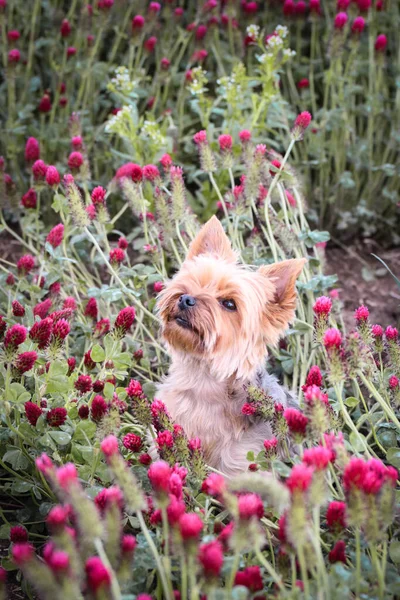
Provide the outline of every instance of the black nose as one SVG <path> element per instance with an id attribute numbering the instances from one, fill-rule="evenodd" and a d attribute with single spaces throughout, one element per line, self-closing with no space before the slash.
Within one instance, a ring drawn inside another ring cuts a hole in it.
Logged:
<path id="1" fill-rule="evenodd" d="M 180 296 L 178 303 L 179 308 L 180 310 L 184 310 L 188 309 L 192 307 L 196 304 L 196 301 L 194 297 L 186 294 Z"/>

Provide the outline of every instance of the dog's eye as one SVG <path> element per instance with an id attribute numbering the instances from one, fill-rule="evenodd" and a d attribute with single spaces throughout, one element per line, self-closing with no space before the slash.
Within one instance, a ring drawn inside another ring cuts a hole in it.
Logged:
<path id="1" fill-rule="evenodd" d="M 226 300 L 221 300 L 221 303 L 224 308 L 230 311 L 234 311 L 237 310 L 236 304 L 235 304 L 234 300 L 230 299 L 224 299 Z"/>

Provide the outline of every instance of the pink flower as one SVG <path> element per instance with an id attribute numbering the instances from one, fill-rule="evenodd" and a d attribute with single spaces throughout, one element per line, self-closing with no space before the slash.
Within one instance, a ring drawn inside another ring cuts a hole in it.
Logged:
<path id="1" fill-rule="evenodd" d="M 238 501 L 239 519 L 246 521 L 254 517 L 261 519 L 264 514 L 264 508 L 263 503 L 259 495 L 252 493 L 247 493 L 239 496 Z"/>
<path id="2" fill-rule="evenodd" d="M 163 431 L 158 433 L 156 441 L 157 443 L 158 449 L 161 450 L 165 448 L 172 448 L 174 444 L 174 442 L 172 434 L 169 430 L 165 430 Z"/>
<path id="3" fill-rule="evenodd" d="M 357 3 L 360 11 L 363 12 L 367 12 L 371 6 L 371 0 L 357 0 Z"/>
<path id="4" fill-rule="evenodd" d="M 222 544 L 218 541 L 215 540 L 210 542 L 200 545 L 199 551 L 199 555 L 198 559 L 201 565 L 202 565 L 203 571 L 206 577 L 218 577 L 221 571 L 223 563 L 224 558 Z"/>
<path id="5" fill-rule="evenodd" d="M 128 242 L 125 237 L 123 237 L 121 236 L 118 241 L 118 247 L 124 250 L 126 250 L 128 247 Z"/>
<path id="6" fill-rule="evenodd" d="M 346 24 L 348 20 L 348 15 L 344 12 L 339 12 L 335 17 L 334 21 L 334 25 L 335 29 L 342 30 Z"/>
<path id="7" fill-rule="evenodd" d="M 22 197 L 21 202 L 22 206 L 27 209 L 35 209 L 37 205 L 37 195 L 34 189 L 30 188 Z"/>
<path id="8" fill-rule="evenodd" d="M 396 341 L 398 338 L 398 331 L 395 327 L 389 326 L 388 326 L 385 331 L 385 336 L 388 341 Z"/>
<path id="9" fill-rule="evenodd" d="M 350 491 L 352 487 L 356 487 L 361 489 L 366 472 L 366 464 L 364 460 L 356 457 L 352 457 L 345 467 L 343 475 L 343 484 L 346 491 Z"/>
<path id="10" fill-rule="evenodd" d="M 127 163 L 119 168 L 116 173 L 115 177 L 118 179 L 125 177 L 132 179 L 132 181 L 138 183 L 141 181 L 143 176 L 141 167 L 134 163 Z"/>
<path id="11" fill-rule="evenodd" d="M 109 259 L 112 265 L 120 265 L 124 260 L 126 256 L 124 250 L 120 249 L 122 248 L 116 247 L 118 248 L 111 249 L 110 252 Z"/>
<path id="12" fill-rule="evenodd" d="M 88 302 L 85 308 L 84 315 L 89 317 L 95 320 L 97 320 L 98 314 L 98 309 L 97 300 L 94 298 L 89 298 Z"/>
<path id="13" fill-rule="evenodd" d="M 341 345 L 342 341 L 342 337 L 340 331 L 334 328 L 329 328 L 325 333 L 323 339 L 323 344 L 327 350 L 333 349 L 334 348 L 339 349 Z"/>
<path id="14" fill-rule="evenodd" d="M 281 163 L 279 160 L 275 159 L 271 161 L 271 166 L 275 168 L 269 170 L 271 177 L 274 177 L 281 168 Z M 263 146 L 263 153 L 265 153 L 266 149 L 264 145 L 260 145 L 256 147 L 258 148 L 261 146 Z"/>
<path id="15" fill-rule="evenodd" d="M 78 169 L 82 166 L 83 162 L 83 157 L 81 153 L 77 151 L 73 151 L 75 152 L 70 153 L 68 160 L 68 167 L 73 170 L 74 169 Z"/>
<path id="16" fill-rule="evenodd" d="M 226 488 L 226 483 L 224 477 L 216 473 L 212 473 L 202 482 L 201 490 L 205 493 L 212 496 L 219 496 L 223 494 Z"/>
<path id="17" fill-rule="evenodd" d="M 128 306 L 120 311 L 117 316 L 115 323 L 115 327 L 121 330 L 122 333 L 127 333 L 131 327 L 135 319 L 136 313 L 134 307 Z"/>
<path id="18" fill-rule="evenodd" d="M 399 387 L 399 379 L 394 375 L 392 375 L 389 379 L 389 388 L 393 390 L 394 390 Z"/>
<path id="19" fill-rule="evenodd" d="M 18 355 L 15 361 L 15 367 L 19 372 L 21 374 L 30 371 L 33 367 L 38 357 L 37 353 L 34 351 L 28 351 L 22 353 Z"/>
<path id="20" fill-rule="evenodd" d="M 158 281 L 154 283 L 153 288 L 155 293 L 159 293 L 164 289 L 164 285 L 163 282 Z"/>
<path id="21" fill-rule="evenodd" d="M 248 403 L 245 403 L 242 407 L 241 411 L 242 413 L 243 414 L 249 416 L 253 415 L 256 411 L 256 407 L 252 404 Z"/>
<path id="22" fill-rule="evenodd" d="M 160 174 L 159 170 L 156 165 L 150 164 L 143 167 L 143 177 L 148 180 L 152 182 L 153 182 L 157 179 L 160 178 Z"/>
<path id="23" fill-rule="evenodd" d="M 302 464 L 298 464 L 293 467 L 290 475 L 286 481 L 286 485 L 292 494 L 299 491 L 304 493 L 310 486 L 314 469 L 309 467 Z"/>
<path id="24" fill-rule="evenodd" d="M 160 163 L 164 169 L 164 170 L 168 171 L 171 166 L 172 166 L 172 159 L 170 155 L 169 154 L 165 154 L 161 157 L 160 162 Z"/>
<path id="25" fill-rule="evenodd" d="M 44 319 L 47 315 L 52 305 L 52 301 L 49 297 L 47 299 L 39 303 L 34 306 L 33 311 L 34 316 L 38 316 L 42 319 Z"/>
<path id="26" fill-rule="evenodd" d="M 114 455 L 118 453 L 118 442 L 117 438 L 113 435 L 108 435 L 108 436 L 104 438 L 100 446 L 101 450 L 107 459 Z"/>
<path id="27" fill-rule="evenodd" d="M 317 365 L 315 365 L 310 368 L 306 380 L 306 386 L 308 387 L 314 385 L 318 387 L 322 387 L 322 375 L 320 369 Z"/>
<path id="28" fill-rule="evenodd" d="M 359 16 L 354 19 L 351 29 L 352 33 L 361 34 L 363 31 L 365 27 L 365 20 L 363 17 Z"/>
<path id="29" fill-rule="evenodd" d="M 294 208 L 297 205 L 296 200 L 292 194 L 287 190 L 285 190 L 285 194 L 287 199 L 290 206 Z"/>
<path id="30" fill-rule="evenodd" d="M 363 305 L 356 309 L 356 310 L 354 314 L 354 317 L 359 325 L 361 323 L 367 321 L 369 316 L 369 311 L 367 307 Z"/>
<path id="31" fill-rule="evenodd" d="M 49 233 L 46 239 L 47 242 L 54 248 L 60 246 L 63 240 L 64 234 L 64 226 L 61 222 L 60 224 L 56 225 Z"/>
<path id="32" fill-rule="evenodd" d="M 150 467 L 148 471 L 148 477 L 152 486 L 153 490 L 156 492 L 168 492 L 169 488 L 169 482 L 172 471 L 168 464 L 164 461 L 155 461 Z"/>
<path id="33" fill-rule="evenodd" d="M 203 40 L 207 33 L 207 26 L 202 24 L 200 24 L 197 28 L 195 34 L 195 38 L 198 42 L 199 41 Z"/>
<path id="34" fill-rule="evenodd" d="M 17 30 L 11 30 L 7 32 L 7 37 L 10 42 L 14 42 L 18 40 L 20 37 L 20 32 Z"/>
<path id="35" fill-rule="evenodd" d="M 328 506 L 326 514 L 326 518 L 327 524 L 330 530 L 334 532 L 341 530 L 346 528 L 346 506 L 345 502 L 337 501 L 332 501 Z"/>
<path id="36" fill-rule="evenodd" d="M 4 344 L 5 348 L 12 347 L 10 348 L 15 348 L 21 345 L 25 341 L 27 334 L 28 330 L 23 325 L 15 324 L 7 330 L 5 336 L 4 340 Z"/>
<path id="37" fill-rule="evenodd" d="M 53 166 L 51 165 L 47 167 L 45 178 L 48 185 L 54 187 L 58 186 L 60 182 L 60 176 L 58 170 Z"/>
<path id="38" fill-rule="evenodd" d="M 54 469 L 54 466 L 51 460 L 47 454 L 43 453 L 42 454 L 42 455 L 36 459 L 35 463 L 38 470 L 46 476 L 48 475 L 48 473 Z"/>
<path id="39" fill-rule="evenodd" d="M 160 62 L 161 69 L 165 71 L 166 71 L 170 68 L 170 64 L 171 64 L 169 59 L 165 57 L 163 57 Z"/>
<path id="40" fill-rule="evenodd" d="M 71 32 L 71 26 L 69 21 L 67 20 L 69 19 L 63 19 L 60 29 L 61 36 L 64 37 L 64 38 L 69 36 Z"/>
<path id="41" fill-rule="evenodd" d="M 121 540 L 121 553 L 124 558 L 128 557 L 132 559 L 136 546 L 137 546 L 137 542 L 135 536 L 128 534 L 123 536 Z"/>
<path id="42" fill-rule="evenodd" d="M 351 0 L 337 0 L 337 10 L 341 11 L 345 11 L 349 7 Z"/>
<path id="43" fill-rule="evenodd" d="M 132 31 L 135 33 L 143 29 L 145 23 L 145 19 L 143 16 L 139 15 L 135 15 L 132 20 Z"/>
<path id="44" fill-rule="evenodd" d="M 131 379 L 129 384 L 127 388 L 126 389 L 127 395 L 130 397 L 140 397 L 143 393 L 142 387 L 139 381 L 132 379 Z"/>
<path id="45" fill-rule="evenodd" d="M 34 323 L 30 330 L 29 335 L 30 339 L 34 342 L 38 344 L 39 349 L 44 349 L 48 344 L 50 340 L 52 331 L 53 322 L 51 318 L 48 317 L 46 318 Z"/>
<path id="46" fill-rule="evenodd" d="M 75 389 L 79 391 L 82 394 L 89 392 L 92 388 L 92 380 L 90 375 L 80 375 L 74 384 Z"/>
<path id="47" fill-rule="evenodd" d="M 13 315 L 17 317 L 21 317 L 25 315 L 25 308 L 16 300 L 15 299 L 12 303 L 12 311 Z"/>
<path id="48" fill-rule="evenodd" d="M 108 411 L 108 407 L 107 403 L 104 398 L 100 395 L 96 395 L 92 400 L 91 409 L 91 416 L 92 420 L 96 422 L 100 422 L 101 420 Z"/>
<path id="49" fill-rule="evenodd" d="M 346 549 L 346 545 L 344 541 L 342 540 L 338 540 L 340 541 L 337 541 L 333 548 L 329 553 L 328 558 L 329 558 L 329 562 L 333 563 L 340 562 L 346 563 L 347 559 L 345 551 Z"/>
<path id="50" fill-rule="evenodd" d="M 331 451 L 327 448 L 323 446 L 316 446 L 316 447 L 305 449 L 303 455 L 303 462 L 310 467 L 314 467 L 317 471 L 321 471 L 327 468 L 333 457 Z"/>
<path id="51" fill-rule="evenodd" d="M 298 89 L 308 89 L 310 85 L 309 80 L 308 78 L 302 78 L 297 84 Z"/>
<path id="52" fill-rule="evenodd" d="M 284 411 L 283 415 L 288 425 L 289 430 L 292 434 L 296 434 L 305 435 L 308 422 L 308 418 L 302 413 L 298 410 L 293 408 L 288 408 Z"/>
<path id="53" fill-rule="evenodd" d="M 39 103 L 38 108 L 39 112 L 46 113 L 50 112 L 52 106 L 50 98 L 48 94 L 44 94 L 41 99 Z"/>
<path id="54" fill-rule="evenodd" d="M 243 130 L 239 132 L 239 136 L 240 140 L 243 144 L 250 142 L 252 135 L 250 131 L 246 130 Z"/>
<path id="55" fill-rule="evenodd" d="M 71 142 L 71 144 L 75 151 L 76 150 L 81 150 L 83 145 L 83 140 L 81 136 L 80 135 L 72 137 Z"/>
<path id="56" fill-rule="evenodd" d="M 187 513 L 182 515 L 179 521 L 179 529 L 181 536 L 184 541 L 189 541 L 198 539 L 203 528 L 203 523 L 199 516 L 195 513 Z"/>
<path id="57" fill-rule="evenodd" d="M 64 424 L 67 418 L 67 410 L 63 407 L 57 407 L 59 408 L 54 408 L 49 411 L 46 416 L 46 420 L 51 427 L 58 427 Z"/>
<path id="58" fill-rule="evenodd" d="M 58 483 L 60 487 L 66 490 L 72 485 L 76 484 L 78 481 L 78 473 L 76 467 L 73 463 L 67 463 L 56 470 L 56 476 Z"/>
<path id="59" fill-rule="evenodd" d="M 33 176 L 35 181 L 42 180 L 44 180 L 46 175 L 47 170 L 47 166 L 45 165 L 44 161 L 39 159 L 32 165 L 32 170 Z"/>
<path id="60" fill-rule="evenodd" d="M 81 405 L 78 410 L 78 415 L 80 418 L 81 419 L 87 419 L 89 416 L 89 407 L 86 405 Z"/>
<path id="61" fill-rule="evenodd" d="M 70 331 L 70 325 L 66 319 L 59 319 L 54 323 L 53 328 L 53 337 L 60 341 L 64 340 L 66 338 Z"/>
<path id="62" fill-rule="evenodd" d="M 60 505 L 55 505 L 50 511 L 47 517 L 46 522 L 52 530 L 62 530 L 66 526 L 70 512 L 69 507 L 65 507 Z"/>
<path id="63" fill-rule="evenodd" d="M 99 186 L 95 188 L 94 188 L 92 192 L 91 197 L 92 201 L 95 206 L 100 205 L 105 205 L 105 202 L 106 190 L 100 186 Z"/>
<path id="64" fill-rule="evenodd" d="M 297 127 L 302 130 L 305 130 L 309 126 L 312 119 L 312 115 L 308 112 L 304 111 L 297 116 L 295 122 L 295 127 Z"/>
<path id="65" fill-rule="evenodd" d="M 143 45 L 145 50 L 150 53 L 153 52 L 158 40 L 157 41 L 157 37 L 153 36 L 151 36 L 145 41 Z"/>
<path id="66" fill-rule="evenodd" d="M 25 161 L 28 162 L 32 162 L 32 163 L 36 161 L 40 158 L 40 150 L 39 143 L 37 139 L 33 137 L 29 137 L 27 141 L 25 147 Z"/>
<path id="67" fill-rule="evenodd" d="M 9 538 L 12 543 L 23 543 L 28 542 L 28 532 L 26 528 L 22 526 L 19 525 L 11 527 L 9 535 Z"/>
<path id="68" fill-rule="evenodd" d="M 132 452 L 139 452 L 141 448 L 142 444 L 142 440 L 141 437 L 132 433 L 128 433 L 123 437 L 122 442 L 125 448 Z"/>
<path id="69" fill-rule="evenodd" d="M 21 56 L 20 52 L 18 49 L 14 48 L 15 49 L 11 49 L 8 54 L 8 60 L 9 64 L 16 64 L 20 62 Z"/>
<path id="70" fill-rule="evenodd" d="M 27 543 L 18 543 L 12 546 L 12 558 L 16 565 L 20 567 L 24 566 L 26 563 L 30 562 L 34 555 L 34 549 L 32 545 Z"/>
<path id="71" fill-rule="evenodd" d="M 220 135 L 218 139 L 219 145 L 221 151 L 231 151 L 233 142 L 232 140 L 232 136 L 228 134 L 222 134 L 224 135 Z"/>
<path id="72" fill-rule="evenodd" d="M 317 403 L 321 403 L 329 407 L 329 400 L 327 395 L 322 392 L 318 386 L 313 385 L 307 387 L 304 394 L 306 403 L 312 406 Z"/>
<path id="73" fill-rule="evenodd" d="M 207 142 L 207 134 L 205 130 L 202 130 L 198 132 L 193 136 L 193 140 L 196 145 L 206 144 Z"/>
<path id="74" fill-rule="evenodd" d="M 318 298 L 317 297 L 316 301 L 313 306 L 313 310 L 316 315 L 321 315 L 328 316 L 331 311 L 332 306 L 332 302 L 330 298 L 325 296 L 322 296 Z"/>
<path id="75" fill-rule="evenodd" d="M 234 582 L 235 586 L 243 586 L 249 589 L 252 593 L 263 590 L 264 587 L 261 574 L 260 567 L 256 566 L 250 566 L 241 571 L 237 571 Z"/>
<path id="76" fill-rule="evenodd" d="M 192 452 L 196 451 L 201 449 L 201 442 L 200 438 L 193 438 L 189 440 L 188 445 L 189 450 Z"/>
<path id="77" fill-rule="evenodd" d="M 27 419 L 32 426 L 36 426 L 37 421 L 42 414 L 42 411 L 40 407 L 36 404 L 32 402 L 29 401 L 24 404 L 25 412 Z"/>
<path id="78" fill-rule="evenodd" d="M 18 260 L 17 265 L 18 272 L 23 275 L 25 275 L 32 271 L 35 266 L 35 260 L 33 256 L 29 254 L 23 256 Z"/>
<path id="79" fill-rule="evenodd" d="M 273 454 L 275 452 L 278 445 L 278 441 L 276 437 L 271 437 L 273 438 L 264 440 L 263 444 L 266 451 L 267 455 Z"/>
<path id="80" fill-rule="evenodd" d="M 106 590 L 110 589 L 111 583 L 111 576 L 109 572 L 99 557 L 90 557 L 86 562 L 85 567 L 86 577 L 88 588 L 95 594 L 101 589 L 106 594 L 107 594 Z"/>
<path id="81" fill-rule="evenodd" d="M 372 333 L 375 338 L 382 338 L 383 336 L 383 329 L 380 325 L 376 324 L 372 326 Z"/>

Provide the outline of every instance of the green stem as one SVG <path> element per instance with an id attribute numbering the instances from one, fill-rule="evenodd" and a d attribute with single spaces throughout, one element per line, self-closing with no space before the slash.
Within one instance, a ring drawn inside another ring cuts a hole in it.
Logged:
<path id="1" fill-rule="evenodd" d="M 144 535 L 155 560 L 156 566 L 161 579 L 162 584 L 166 600 L 173 600 L 168 584 L 167 578 L 163 567 L 161 559 L 153 540 L 150 535 L 141 511 L 136 511 L 136 517 L 138 518 L 141 529 Z"/>
<path id="2" fill-rule="evenodd" d="M 122 596 L 118 581 L 115 573 L 109 561 L 106 553 L 104 549 L 103 544 L 99 537 L 94 539 L 94 545 L 102 561 L 106 567 L 109 571 L 111 576 L 111 592 L 112 600 L 121 600 Z"/>

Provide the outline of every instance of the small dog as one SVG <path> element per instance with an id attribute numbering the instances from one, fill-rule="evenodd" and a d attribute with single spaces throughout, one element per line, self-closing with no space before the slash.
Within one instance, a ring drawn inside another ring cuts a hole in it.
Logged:
<path id="1" fill-rule="evenodd" d="M 266 344 L 274 345 L 294 318 L 296 301 L 296 280 L 305 263 L 306 259 L 291 259 L 276 264 L 261 266 L 256 272 L 238 263 L 236 255 L 218 219 L 214 216 L 203 227 L 192 243 L 181 269 L 166 286 L 158 297 L 158 308 L 162 323 L 162 334 L 171 354 L 172 362 L 166 379 L 159 387 L 157 396 L 164 402 L 172 419 L 183 427 L 189 438 L 200 437 L 207 464 L 230 476 L 248 469 L 246 454 L 251 450 L 258 452 L 262 449 L 264 440 L 273 437 L 269 422 L 253 422 L 240 411 L 246 400 L 245 385 L 252 384 L 261 387 L 277 402 L 287 406 L 290 394 L 279 385 L 276 379 L 265 372 Z"/>

